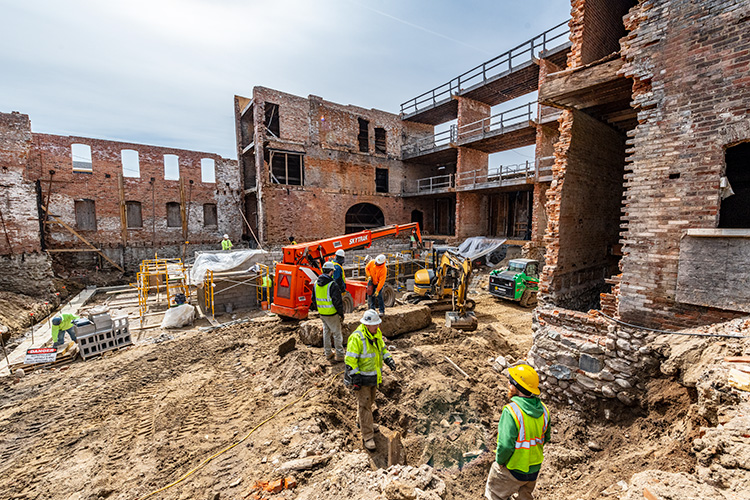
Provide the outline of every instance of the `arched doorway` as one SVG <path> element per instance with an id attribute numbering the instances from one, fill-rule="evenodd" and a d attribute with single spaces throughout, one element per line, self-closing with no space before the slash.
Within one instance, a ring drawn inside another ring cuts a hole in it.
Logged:
<path id="1" fill-rule="evenodd" d="M 381 210 L 375 205 L 367 203 L 361 203 L 353 206 L 347 211 L 345 219 L 345 233 L 347 234 L 380 227 L 385 225 L 385 219 Z"/>

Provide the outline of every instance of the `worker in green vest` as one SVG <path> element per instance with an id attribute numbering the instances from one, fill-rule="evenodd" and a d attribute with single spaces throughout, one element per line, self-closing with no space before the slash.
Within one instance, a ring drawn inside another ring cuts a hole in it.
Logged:
<path id="1" fill-rule="evenodd" d="M 74 332 L 73 321 L 79 318 L 78 316 L 66 313 L 60 315 L 53 317 L 51 321 L 52 325 L 51 330 L 53 345 L 56 348 L 64 344 L 65 333 L 67 333 L 73 342 L 77 340 Z"/>
<path id="2" fill-rule="evenodd" d="M 224 234 L 221 243 L 222 250 L 230 250 L 234 247 L 233 246 L 232 242 L 231 242 L 228 234 Z"/>
<path id="3" fill-rule="evenodd" d="M 382 383 L 382 367 L 385 362 L 391 370 L 395 370 L 395 363 L 391 355 L 386 348 L 379 325 L 382 321 L 376 310 L 370 309 L 364 313 L 359 327 L 349 335 L 345 362 L 346 366 L 344 383 L 355 391 L 358 404 L 358 421 L 365 448 L 371 451 L 376 450 L 376 444 L 374 438 L 375 427 L 373 421 L 372 404 L 375 398 L 377 386 Z"/>
<path id="4" fill-rule="evenodd" d="M 315 282 L 315 298 L 318 312 L 323 323 L 323 340 L 325 356 L 330 360 L 335 357 L 334 362 L 344 361 L 344 355 L 342 331 L 342 324 L 344 317 L 344 307 L 341 292 L 332 275 L 336 266 L 330 261 L 324 263 L 321 274 Z M 331 336 L 336 351 L 334 356 L 331 344 Z"/>
<path id="5" fill-rule="evenodd" d="M 539 378 L 537 373 L 529 364 L 519 364 L 508 369 L 509 375 L 509 393 L 510 403 L 504 406 L 498 426 L 496 457 L 490 470 L 485 489 L 485 497 L 489 500 L 507 500 L 516 492 L 518 500 L 533 500 L 532 493 L 535 487 L 538 474 L 544 457 L 543 452 L 544 444 L 549 442 L 551 434 L 548 409 L 539 398 Z"/>

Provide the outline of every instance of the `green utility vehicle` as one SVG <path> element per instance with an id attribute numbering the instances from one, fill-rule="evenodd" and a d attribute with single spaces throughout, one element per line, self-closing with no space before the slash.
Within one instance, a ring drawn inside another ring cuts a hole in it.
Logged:
<path id="1" fill-rule="evenodd" d="M 535 305 L 537 301 L 538 286 L 539 280 L 539 262 L 535 260 L 525 259 L 512 259 L 506 269 L 497 269 L 490 272 L 489 281 L 489 291 L 491 295 L 501 298 L 520 302 L 521 307 L 531 307 Z"/>

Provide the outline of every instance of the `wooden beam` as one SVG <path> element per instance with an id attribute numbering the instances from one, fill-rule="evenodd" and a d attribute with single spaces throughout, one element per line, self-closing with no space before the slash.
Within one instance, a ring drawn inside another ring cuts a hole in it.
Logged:
<path id="1" fill-rule="evenodd" d="M 94 248 L 80 249 L 55 248 L 51 249 L 47 249 L 46 251 L 50 253 L 63 253 L 84 252 L 98 252 L 98 250 Z"/>
<path id="2" fill-rule="evenodd" d="M 562 71 L 548 75 L 546 81 L 539 87 L 538 101 L 542 104 L 565 108 L 578 106 L 571 106 L 569 101 L 574 101 L 580 95 L 590 92 L 595 88 L 625 78 L 617 74 L 625 62 L 618 58 L 613 60 L 585 67 Z"/>
<path id="3" fill-rule="evenodd" d="M 106 260 L 111 264 L 122 272 L 125 272 L 123 268 L 116 263 L 111 259 L 103 252 L 81 235 L 74 229 L 58 217 L 50 214 L 46 206 L 42 205 L 42 209 L 47 213 L 49 217 L 52 217 L 54 223 L 56 223 L 62 226 L 87 245 L 102 256 Z"/>

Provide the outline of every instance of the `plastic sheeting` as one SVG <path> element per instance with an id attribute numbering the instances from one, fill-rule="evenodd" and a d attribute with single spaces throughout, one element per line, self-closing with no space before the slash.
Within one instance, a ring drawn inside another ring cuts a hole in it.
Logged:
<path id="1" fill-rule="evenodd" d="M 257 261 L 264 260 L 268 252 L 258 249 L 215 252 L 202 252 L 198 253 L 190 272 L 190 276 L 192 283 L 199 284 L 203 282 L 207 269 L 216 272 L 234 270 L 249 270 Z"/>
<path id="2" fill-rule="evenodd" d="M 195 314 L 195 310 L 194 306 L 188 304 L 184 304 L 179 306 L 171 308 L 167 310 L 161 324 L 161 328 L 177 328 L 191 324 L 192 324 Z"/>
<path id="3" fill-rule="evenodd" d="M 503 246 L 508 239 L 498 239 L 483 237 L 470 237 L 458 246 L 458 253 L 464 257 L 469 258 L 473 261 L 484 257 L 486 264 L 492 267 L 496 266 L 506 257 L 507 249 Z"/>

